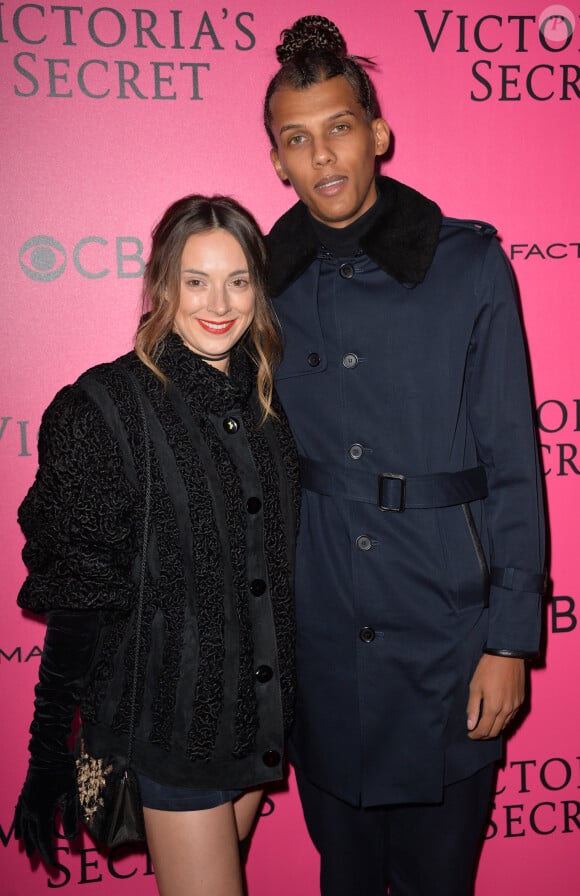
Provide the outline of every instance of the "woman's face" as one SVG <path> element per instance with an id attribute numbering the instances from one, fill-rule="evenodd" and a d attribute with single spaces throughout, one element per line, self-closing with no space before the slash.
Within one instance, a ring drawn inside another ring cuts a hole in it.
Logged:
<path id="1" fill-rule="evenodd" d="M 185 245 L 181 259 L 179 306 L 174 319 L 173 329 L 190 349 L 196 353 L 204 356 L 212 366 L 224 371 L 228 370 L 229 358 L 218 360 L 219 356 L 229 351 L 240 340 L 251 324 L 255 314 L 255 297 L 244 252 L 236 239 L 226 230 L 218 228 L 190 236 Z"/>

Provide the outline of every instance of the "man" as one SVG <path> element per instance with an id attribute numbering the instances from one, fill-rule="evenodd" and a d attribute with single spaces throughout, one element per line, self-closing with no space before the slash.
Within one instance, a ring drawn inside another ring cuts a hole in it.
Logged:
<path id="1" fill-rule="evenodd" d="M 276 223 L 269 237 L 272 260 L 271 292 L 285 335 L 285 352 L 276 383 L 300 450 L 304 496 L 297 565 L 297 718 L 290 746 L 308 828 L 321 857 L 322 896 L 383 896 L 388 885 L 393 896 L 467 896 L 470 892 L 490 802 L 495 764 L 502 752 L 501 735 L 525 698 L 525 659 L 538 653 L 543 565 L 542 492 L 522 335 L 509 267 L 489 225 L 443 218 L 436 204 L 392 179 L 375 177 L 376 161 L 389 146 L 389 127 L 379 115 L 371 82 L 358 60 L 348 55 L 338 28 L 322 17 L 308 16 L 286 31 L 277 56 L 283 65 L 268 87 L 264 112 L 276 174 L 293 185 L 300 201 Z"/>

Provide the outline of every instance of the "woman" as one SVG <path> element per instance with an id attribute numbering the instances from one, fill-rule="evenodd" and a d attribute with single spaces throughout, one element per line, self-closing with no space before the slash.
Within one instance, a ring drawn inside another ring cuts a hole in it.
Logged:
<path id="1" fill-rule="evenodd" d="M 80 704 L 84 743 L 91 756 L 126 755 L 136 646 L 135 628 L 147 458 L 151 477 L 151 518 L 136 680 L 135 735 L 131 762 L 139 777 L 148 843 L 161 896 L 243 893 L 239 843 L 249 837 L 264 783 L 281 778 L 284 736 L 291 721 L 294 691 L 292 570 L 298 499 L 296 456 L 289 430 L 273 390 L 273 371 L 281 346 L 265 295 L 266 257 L 263 239 L 252 217 L 232 199 L 192 195 L 173 203 L 155 229 L 143 289 L 145 315 L 137 332 L 134 352 L 93 369 L 58 394 L 42 419 L 37 479 L 19 510 L 29 575 L 18 597 L 20 607 L 49 615 L 31 731 L 29 772 L 16 809 L 16 836 L 23 836 L 29 856 L 37 849 L 46 862 L 55 862 L 52 839 L 55 812 L 60 809 L 65 837 L 76 836 L 78 803 L 74 760 L 68 746 L 73 713 Z M 149 432 L 145 437 L 136 385 Z"/>

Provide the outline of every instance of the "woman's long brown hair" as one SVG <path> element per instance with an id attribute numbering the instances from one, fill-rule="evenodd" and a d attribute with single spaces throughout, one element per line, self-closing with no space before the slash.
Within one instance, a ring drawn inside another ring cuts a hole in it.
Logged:
<path id="1" fill-rule="evenodd" d="M 157 364 L 162 353 L 165 339 L 172 332 L 175 316 L 179 305 L 181 257 L 186 243 L 190 236 L 222 227 L 235 238 L 244 252 L 255 297 L 255 315 L 243 342 L 244 347 L 257 366 L 257 391 L 263 413 L 261 423 L 270 415 L 276 416 L 272 406 L 274 368 L 279 363 L 282 348 L 279 328 L 266 293 L 267 271 L 267 250 L 260 229 L 251 214 L 232 198 L 218 195 L 210 197 L 192 194 L 177 201 L 168 208 L 152 233 L 152 247 L 144 274 L 142 301 L 143 316 L 135 337 L 135 351 L 144 364 L 165 384 L 166 379 Z"/>

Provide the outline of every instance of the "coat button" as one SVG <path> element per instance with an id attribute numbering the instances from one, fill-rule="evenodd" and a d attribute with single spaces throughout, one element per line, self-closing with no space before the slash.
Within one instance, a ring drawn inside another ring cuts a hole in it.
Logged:
<path id="1" fill-rule="evenodd" d="M 250 583 L 249 588 L 251 593 L 255 596 L 261 596 L 265 593 L 266 589 L 266 582 L 261 579 L 255 579 Z"/>
<path id="2" fill-rule="evenodd" d="M 359 635 L 360 639 L 365 643 L 371 643 L 375 638 L 375 631 L 371 627 L 365 626 L 360 630 Z"/>
<path id="3" fill-rule="evenodd" d="M 372 546 L 371 539 L 366 535 L 360 535 L 356 540 L 356 545 L 358 549 L 362 551 L 366 551 L 370 550 Z"/>
<path id="4" fill-rule="evenodd" d="M 344 279 L 350 279 L 354 276 L 355 270 L 352 264 L 348 263 L 345 263 L 340 266 L 339 271 L 340 276 Z"/>
<path id="5" fill-rule="evenodd" d="M 354 443 L 349 450 L 349 455 L 353 460 L 357 460 L 361 458 L 364 450 L 362 445 L 358 443 Z"/>
<path id="6" fill-rule="evenodd" d="M 358 356 L 353 353 L 348 353 L 343 356 L 342 361 L 343 366 L 348 369 L 351 369 L 357 366 L 359 362 Z"/>
<path id="7" fill-rule="evenodd" d="M 279 752 L 275 750 L 268 750 L 263 754 L 262 759 L 263 763 L 269 768 L 273 768 L 279 764 L 281 759 L 281 756 Z"/>
<path id="8" fill-rule="evenodd" d="M 259 683 L 266 683 L 272 679 L 273 675 L 273 670 L 268 665 L 262 665 L 257 668 L 255 672 L 255 676 Z"/>
<path id="9" fill-rule="evenodd" d="M 262 504 L 261 500 L 257 497 L 253 496 L 248 499 L 246 505 L 248 514 L 254 514 L 258 513 L 261 508 Z"/>
<path id="10" fill-rule="evenodd" d="M 223 427 L 227 434 L 235 434 L 239 429 L 239 423 L 237 419 L 233 417 L 227 417 L 223 422 Z"/>
<path id="11" fill-rule="evenodd" d="M 320 362 L 320 357 L 318 353 L 312 351 L 307 358 L 307 362 L 310 367 L 315 367 L 319 366 Z"/>

